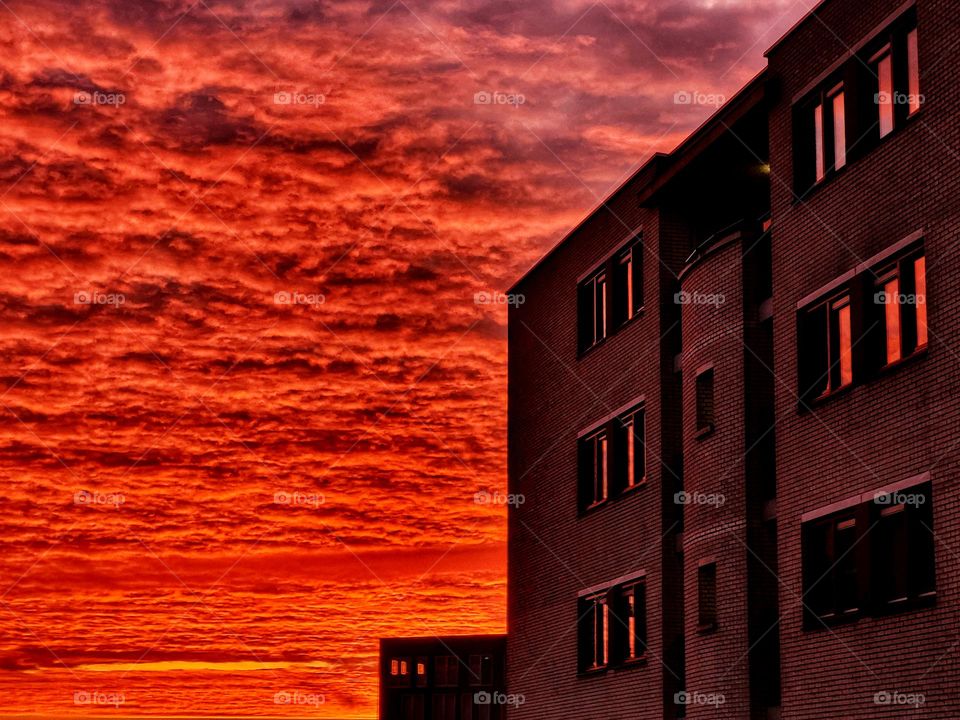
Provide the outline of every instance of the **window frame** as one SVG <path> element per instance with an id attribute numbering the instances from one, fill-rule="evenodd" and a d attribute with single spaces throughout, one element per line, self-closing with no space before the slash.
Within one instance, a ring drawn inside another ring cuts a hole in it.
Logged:
<path id="1" fill-rule="evenodd" d="M 694 385 L 695 403 L 695 410 L 694 417 L 696 425 L 695 437 L 702 438 L 714 432 L 716 428 L 716 380 L 715 369 L 713 365 L 709 365 L 698 370 L 695 375 Z"/>
<path id="2" fill-rule="evenodd" d="M 718 589 L 718 564 L 716 559 L 711 558 L 700 561 L 697 568 L 697 634 L 704 634 L 711 633 L 718 630 L 719 626 L 718 620 L 719 610 L 718 602 L 719 598 Z"/>
<path id="3" fill-rule="evenodd" d="M 633 232 L 602 261 L 577 281 L 577 346 L 578 358 L 582 357 L 628 325 L 644 312 L 643 251 L 643 237 L 642 228 Z M 622 302 L 629 302 L 628 308 L 621 308 Z"/>
<path id="4" fill-rule="evenodd" d="M 647 663 L 649 636 L 646 571 L 640 571 L 599 586 L 581 591 L 578 595 L 577 610 L 577 669 L 580 676 L 601 674 L 609 670 L 616 670 L 638 666 Z M 598 617 L 603 617 L 602 630 L 598 625 Z M 602 662 L 598 662 L 598 657 L 602 654 Z"/>

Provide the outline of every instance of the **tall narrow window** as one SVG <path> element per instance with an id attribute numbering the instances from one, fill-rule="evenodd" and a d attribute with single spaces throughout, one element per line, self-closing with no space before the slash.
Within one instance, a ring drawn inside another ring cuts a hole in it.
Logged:
<path id="1" fill-rule="evenodd" d="M 646 604 L 645 585 L 642 581 L 631 585 L 626 585 L 617 589 L 618 611 L 613 630 L 618 639 L 618 659 L 622 662 L 628 662 L 639 659 L 644 655 L 646 648 Z"/>
<path id="2" fill-rule="evenodd" d="M 699 373 L 696 377 L 696 421 L 698 433 L 706 433 L 714 429 L 715 425 L 714 400 L 714 371 L 712 367 Z"/>
<path id="3" fill-rule="evenodd" d="M 921 102 L 919 64 L 917 35 L 917 29 L 914 28 L 907 33 L 907 60 L 909 112 L 911 115 L 920 109 Z"/>
<path id="4" fill-rule="evenodd" d="M 697 575 L 698 585 L 698 631 L 703 632 L 716 629 L 717 625 L 717 576 L 716 572 L 717 566 L 715 562 L 709 562 L 699 566 Z"/>
<path id="5" fill-rule="evenodd" d="M 604 429 L 585 438 L 580 441 L 580 467 L 581 507 L 588 507 L 601 503 L 607 499 L 609 490 L 609 466 L 608 449 L 609 445 L 607 431 L 605 427 Z"/>
<path id="6" fill-rule="evenodd" d="M 614 322 L 619 325 L 629 321 L 639 312 L 643 305 L 642 270 L 642 246 L 639 236 L 630 242 L 627 247 L 619 252 L 615 257 L 613 268 L 614 277 L 613 282 Z"/>
<path id="7" fill-rule="evenodd" d="M 898 273 L 895 271 L 880 279 L 879 283 L 882 290 L 878 296 L 881 300 L 884 307 L 883 320 L 885 335 L 886 363 L 891 364 L 901 359 L 902 342 L 900 316 L 900 300 L 901 296 L 900 281 Z"/>
<path id="8" fill-rule="evenodd" d="M 580 284 L 578 291 L 578 317 L 580 350 L 583 351 L 597 344 L 607 336 L 607 284 L 605 272 L 600 272 Z"/>
<path id="9" fill-rule="evenodd" d="M 818 182 L 824 178 L 826 173 L 826 168 L 824 156 L 824 150 L 825 146 L 824 137 L 824 120 L 823 103 L 818 103 L 814 108 L 814 124 L 815 144 L 814 148 L 815 154 L 815 178 Z"/>
<path id="10" fill-rule="evenodd" d="M 925 262 L 925 256 L 922 255 L 914 260 L 913 264 L 915 288 L 916 328 L 917 347 L 925 347 L 928 340 L 926 294 L 927 290 Z"/>
<path id="11" fill-rule="evenodd" d="M 840 90 L 835 90 L 830 98 L 833 120 L 833 167 L 838 170 L 846 165 L 846 130 L 845 107 L 844 92 L 841 86 Z"/>
<path id="12" fill-rule="evenodd" d="M 875 66 L 878 82 L 878 90 L 876 98 L 879 114 L 879 132 L 881 139 L 894 130 L 894 104 L 895 100 L 892 57 L 889 46 L 880 55 Z"/>
<path id="13" fill-rule="evenodd" d="M 608 641 L 609 615 L 609 610 L 606 592 L 585 598 L 582 602 L 580 616 L 581 670 L 588 671 L 606 667 L 609 662 L 609 645 Z"/>
<path id="14" fill-rule="evenodd" d="M 643 407 L 632 410 L 621 417 L 617 426 L 620 430 L 620 436 L 617 444 L 619 455 L 617 464 L 618 484 L 618 490 L 626 490 L 637 486 L 645 482 L 645 417 Z"/>
<path id="15" fill-rule="evenodd" d="M 828 338 L 829 382 L 827 390 L 832 391 L 846 386 L 852 383 L 853 375 L 852 352 L 851 311 L 849 294 L 830 302 L 829 306 L 828 323 Z"/>

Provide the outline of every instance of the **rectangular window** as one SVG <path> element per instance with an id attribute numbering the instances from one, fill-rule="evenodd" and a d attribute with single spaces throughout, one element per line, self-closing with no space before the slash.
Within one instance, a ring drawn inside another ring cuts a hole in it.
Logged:
<path id="1" fill-rule="evenodd" d="M 845 103 L 844 92 L 841 85 L 840 89 L 834 91 L 830 96 L 833 124 L 832 142 L 833 146 L 833 167 L 838 170 L 846 165 L 846 136 Z"/>
<path id="2" fill-rule="evenodd" d="M 585 438 L 580 441 L 580 483 L 581 507 L 589 507 L 603 502 L 608 498 L 609 486 L 609 467 L 608 438 L 607 429 L 606 428 Z"/>
<path id="3" fill-rule="evenodd" d="M 908 102 L 909 114 L 913 114 L 919 110 L 921 105 L 919 65 L 917 35 L 917 28 L 912 28 L 907 35 L 907 61 L 908 83 Z"/>
<path id="4" fill-rule="evenodd" d="M 459 664 L 458 660 L 455 656 L 447 655 L 441 655 L 434 658 L 434 685 L 442 687 L 452 687 L 459 685 Z"/>
<path id="5" fill-rule="evenodd" d="M 642 484 L 646 481 L 645 466 L 645 416 L 643 408 L 637 408 L 620 417 L 618 421 L 614 426 L 618 430 L 616 471 L 618 490 L 628 490 Z"/>
<path id="6" fill-rule="evenodd" d="M 853 615 L 859 610 L 860 596 L 858 580 L 858 557 L 856 550 L 859 528 L 855 508 L 817 521 L 808 523 L 803 528 L 803 557 L 804 603 L 808 616 L 808 625 L 815 626 L 818 620 L 833 620 Z"/>
<path id="7" fill-rule="evenodd" d="M 826 167 L 824 159 L 824 122 L 823 103 L 818 103 L 814 108 L 814 124 L 815 144 L 814 148 L 815 154 L 815 179 L 819 182 L 826 176 Z"/>
<path id="8" fill-rule="evenodd" d="M 411 684 L 411 675 L 410 658 L 396 658 L 390 659 L 390 669 L 389 684 L 393 686 L 407 686 Z"/>
<path id="9" fill-rule="evenodd" d="M 698 585 L 698 631 L 703 632 L 717 629 L 717 566 L 715 562 L 709 562 L 699 566 L 697 575 Z"/>
<path id="10" fill-rule="evenodd" d="M 638 582 L 633 584 L 623 586 L 616 589 L 617 607 L 617 612 L 612 630 L 614 635 L 618 661 L 623 662 L 629 662 L 637 660 L 643 657 L 646 649 L 647 635 L 646 620 L 646 602 L 645 583 Z"/>
<path id="11" fill-rule="evenodd" d="M 425 707 L 423 694 L 404 694 L 401 698 L 401 716 L 402 720 L 424 720 Z"/>
<path id="12" fill-rule="evenodd" d="M 714 369 L 710 368 L 696 375 L 696 420 L 698 433 L 707 433 L 715 428 L 714 404 Z"/>
<path id="13" fill-rule="evenodd" d="M 434 693 L 432 697 L 432 720 L 457 720 L 457 709 L 456 704 L 457 696 L 453 693 L 447 692 L 445 693 Z"/>
<path id="14" fill-rule="evenodd" d="M 423 687 L 427 685 L 427 658 L 423 656 L 416 657 L 415 666 L 415 679 L 417 687 Z"/>
<path id="15" fill-rule="evenodd" d="M 614 279 L 613 286 L 614 308 L 614 322 L 618 325 L 625 323 L 634 317 L 643 306 L 642 267 L 642 244 L 638 236 L 629 245 L 615 256 L 613 267 Z"/>
<path id="16" fill-rule="evenodd" d="M 876 290 L 874 300 L 878 310 L 875 320 L 883 338 L 882 365 L 890 365 L 926 347 L 927 341 L 925 256 L 912 254 L 897 261 L 894 265 L 884 268 L 877 272 Z"/>
<path id="17" fill-rule="evenodd" d="M 601 271 L 582 283 L 578 290 L 578 316 L 580 343 L 580 351 L 586 350 L 603 340 L 607 335 L 607 283 L 605 271 Z"/>
<path id="18" fill-rule="evenodd" d="M 488 685 L 492 683 L 493 668 L 492 665 L 492 656 L 485 654 L 471 654 L 469 658 L 470 676 L 470 685 Z"/>
<path id="19" fill-rule="evenodd" d="M 904 490 L 875 496 L 873 511 L 875 526 L 872 536 L 872 581 L 873 595 L 878 611 L 896 610 L 913 600 L 921 600 L 935 593 L 935 572 L 931 485 L 926 483 Z"/>
<path id="20" fill-rule="evenodd" d="M 606 667 L 609 662 L 609 645 L 608 641 L 609 613 L 607 594 L 603 593 L 582 599 L 579 621 L 580 623 L 581 671 L 597 670 Z"/>
<path id="21" fill-rule="evenodd" d="M 888 45 L 876 62 L 875 69 L 878 81 L 878 88 L 876 99 L 879 112 L 879 132 L 881 139 L 894 130 L 894 85 L 892 56 Z"/>

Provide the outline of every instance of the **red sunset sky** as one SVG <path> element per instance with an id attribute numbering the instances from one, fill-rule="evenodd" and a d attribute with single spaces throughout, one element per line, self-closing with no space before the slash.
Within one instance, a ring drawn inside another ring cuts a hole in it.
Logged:
<path id="1" fill-rule="evenodd" d="M 731 94 L 762 67 L 762 51 L 808 9 L 813 0 L 554 1 L 63 0 L 0 0 L 0 262 L 3 268 L 0 385 L 0 714 L 33 712 L 55 717 L 111 714 L 371 717 L 375 714 L 377 638 L 381 636 L 504 631 L 505 510 L 473 502 L 478 489 L 505 490 L 506 309 L 474 302 L 476 293 L 502 291 L 654 151 L 669 151 L 714 108 L 675 102 L 676 92 Z M 122 708 L 75 705 L 75 692 L 123 693 Z M 281 691 L 322 694 L 321 707 L 275 705 Z M 522 95 L 522 104 L 476 104 L 477 92 Z M 295 93 L 312 103 L 277 102 L 277 93 Z M 298 304 L 276 302 L 276 293 L 300 293 Z M 294 503 L 275 502 L 275 493 L 298 494 Z"/>

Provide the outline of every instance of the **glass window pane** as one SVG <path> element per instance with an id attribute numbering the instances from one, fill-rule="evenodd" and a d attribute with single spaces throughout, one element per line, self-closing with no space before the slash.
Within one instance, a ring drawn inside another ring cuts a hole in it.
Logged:
<path id="1" fill-rule="evenodd" d="M 627 455 L 626 461 L 627 483 L 627 487 L 632 487 L 636 484 L 635 465 L 635 423 L 630 423 L 626 428 L 626 433 Z"/>
<path id="2" fill-rule="evenodd" d="M 891 56 L 887 54 L 877 62 L 878 89 L 877 102 L 879 110 L 879 125 L 880 137 L 884 137 L 894 129 L 894 106 L 893 73 Z"/>
<path id="3" fill-rule="evenodd" d="M 884 284 L 885 323 L 886 333 L 886 360 L 888 364 L 901 359 L 900 297 L 900 291 L 899 278 L 893 277 Z"/>
<path id="4" fill-rule="evenodd" d="M 824 131 L 823 122 L 823 106 L 819 103 L 814 109 L 814 126 L 815 148 L 815 176 L 817 181 L 822 180 L 825 174 L 824 155 L 824 144 L 823 135 Z"/>
<path id="5" fill-rule="evenodd" d="M 927 323 L 926 294 L 925 257 L 921 256 L 914 261 L 915 285 L 915 297 L 917 320 L 917 347 L 926 345 L 928 340 Z"/>
<path id="6" fill-rule="evenodd" d="M 851 338 L 851 328 L 850 305 L 848 304 L 840 308 L 838 312 L 839 336 L 839 364 L 840 386 L 844 386 L 852 383 L 852 361 Z"/>
<path id="7" fill-rule="evenodd" d="M 846 163 L 845 111 L 844 98 L 844 94 L 842 90 L 832 98 L 833 123 L 834 131 L 834 163 L 836 170 L 844 167 Z"/>
<path id="8" fill-rule="evenodd" d="M 908 87 L 909 99 L 909 111 L 911 114 L 920 109 L 920 85 L 918 56 L 917 29 L 912 29 L 907 36 Z"/>

